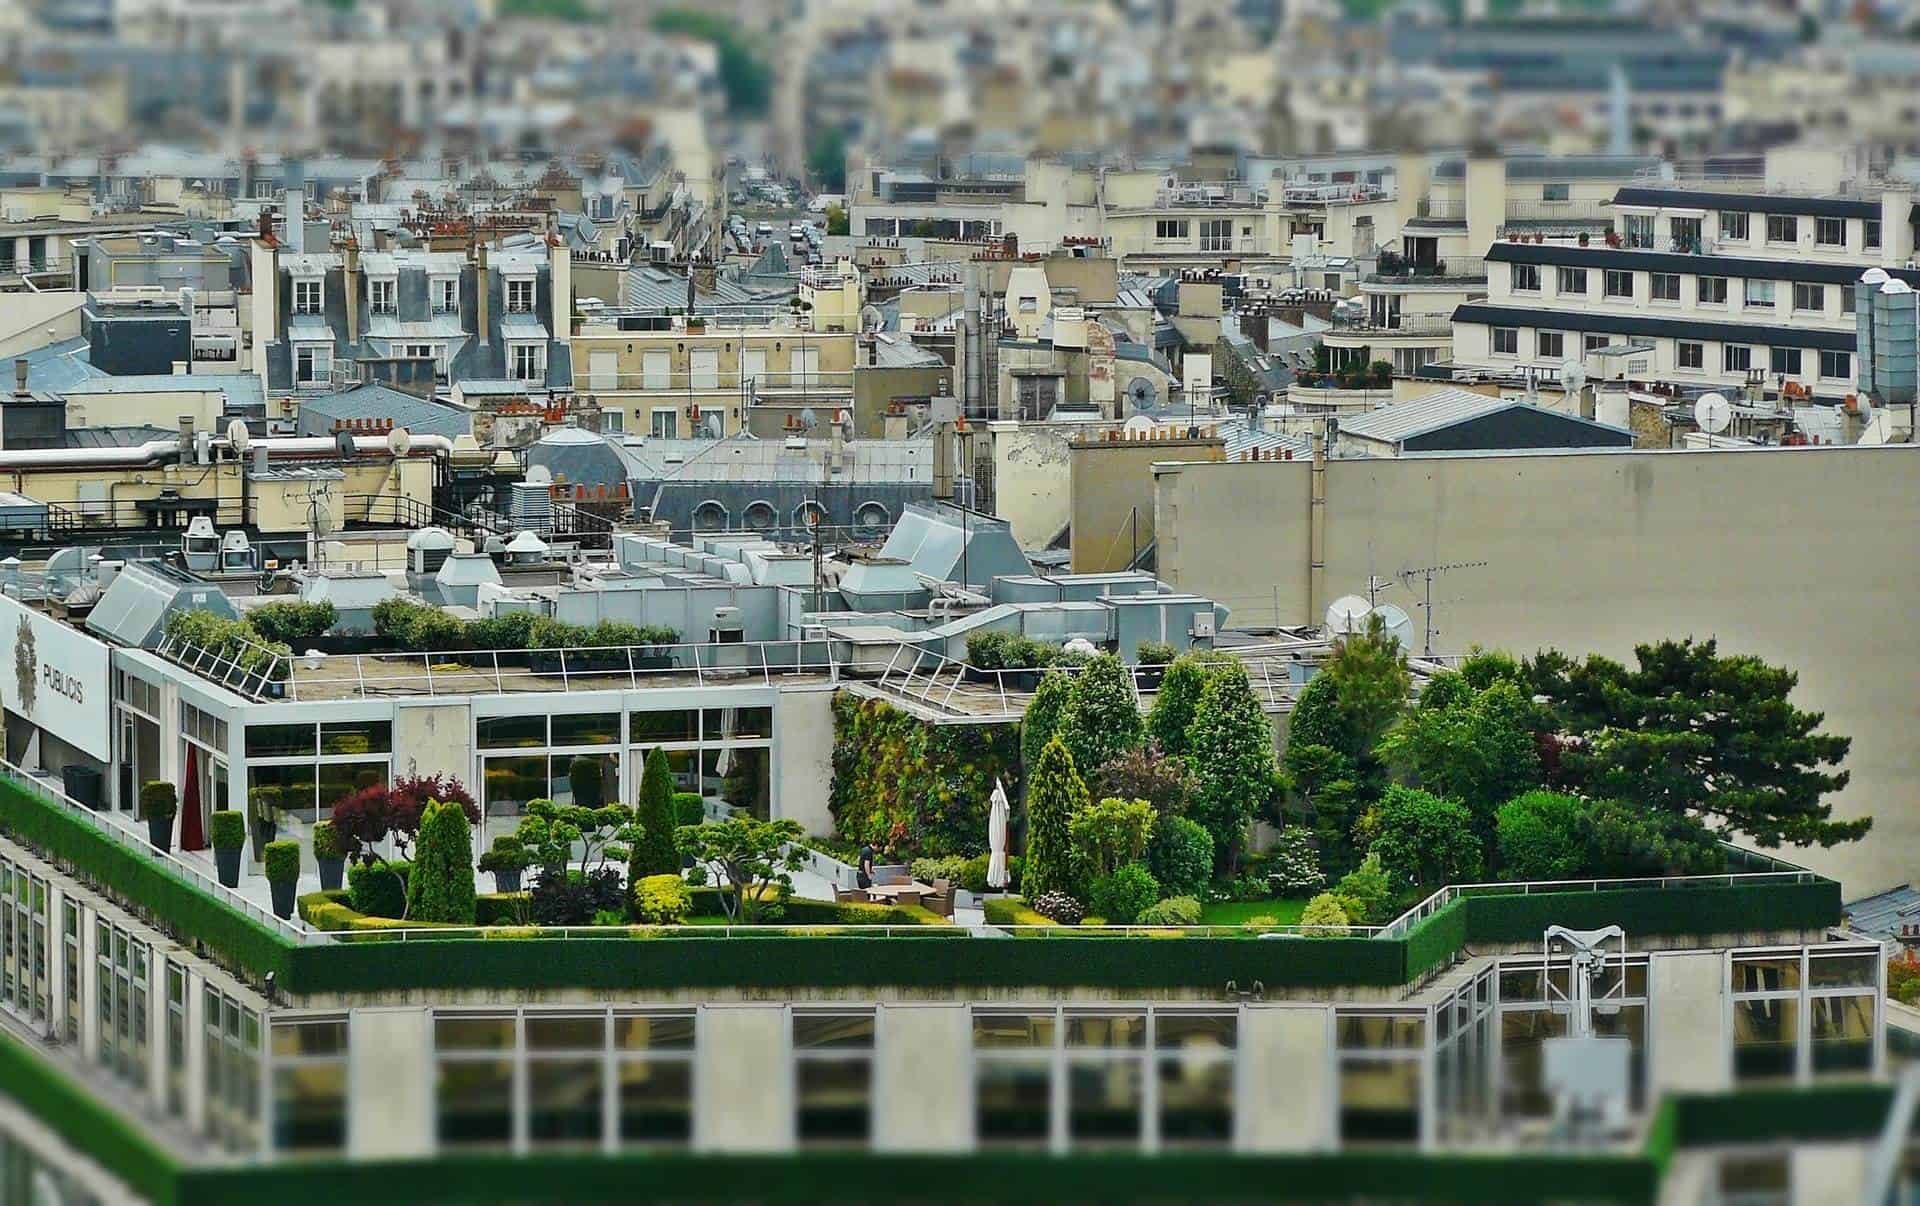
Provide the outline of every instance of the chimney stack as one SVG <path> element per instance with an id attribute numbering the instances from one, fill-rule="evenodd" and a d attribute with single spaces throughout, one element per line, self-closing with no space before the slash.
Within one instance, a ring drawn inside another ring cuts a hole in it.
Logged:
<path id="1" fill-rule="evenodd" d="M 357 352 L 359 333 L 358 299 L 359 249 L 355 238 L 350 235 L 344 246 L 344 262 L 343 279 L 348 345 Z"/>
<path id="2" fill-rule="evenodd" d="M 479 345 L 484 348 L 490 346 L 489 319 L 489 307 L 488 246 L 484 237 L 476 236 L 475 257 L 476 272 L 475 277 L 475 291 L 477 302 L 477 336 Z"/>
<path id="3" fill-rule="evenodd" d="M 15 396 L 23 398 L 29 397 L 31 393 L 28 386 L 30 363 L 28 359 L 24 357 L 14 359 L 15 381 Z"/>

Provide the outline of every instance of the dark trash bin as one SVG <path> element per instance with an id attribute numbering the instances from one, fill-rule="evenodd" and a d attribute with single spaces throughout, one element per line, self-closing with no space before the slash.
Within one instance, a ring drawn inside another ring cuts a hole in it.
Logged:
<path id="1" fill-rule="evenodd" d="M 70 798 L 94 811 L 100 810 L 103 804 L 103 773 L 98 769 L 83 765 L 69 765 L 62 768 L 63 790 Z"/>

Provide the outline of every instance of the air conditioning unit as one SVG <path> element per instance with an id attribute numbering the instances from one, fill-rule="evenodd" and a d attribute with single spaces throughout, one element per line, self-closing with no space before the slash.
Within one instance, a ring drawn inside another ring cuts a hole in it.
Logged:
<path id="1" fill-rule="evenodd" d="M 1215 635 L 1215 615 L 1211 610 L 1193 613 L 1189 634 L 1193 639 L 1212 639 Z"/>

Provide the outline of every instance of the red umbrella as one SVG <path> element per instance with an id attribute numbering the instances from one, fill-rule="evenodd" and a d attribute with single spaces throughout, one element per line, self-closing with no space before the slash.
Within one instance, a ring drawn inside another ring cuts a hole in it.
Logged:
<path id="1" fill-rule="evenodd" d="M 202 818 L 196 747 L 189 745 L 186 762 L 185 777 L 185 794 L 183 803 L 180 842 L 182 851 L 206 850 L 207 844 Z"/>

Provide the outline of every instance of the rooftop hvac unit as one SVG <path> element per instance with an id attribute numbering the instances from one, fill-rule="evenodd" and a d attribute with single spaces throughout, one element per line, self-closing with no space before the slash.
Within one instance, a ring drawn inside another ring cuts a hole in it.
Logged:
<path id="1" fill-rule="evenodd" d="M 514 527 L 524 531 L 550 532 L 552 528 L 552 506 L 549 487 L 545 484 L 518 482 L 511 485 L 509 512 Z"/>
<path id="2" fill-rule="evenodd" d="M 731 606 L 715 608 L 709 642 L 713 644 L 742 644 L 745 640 L 743 615 L 740 608 Z"/>

